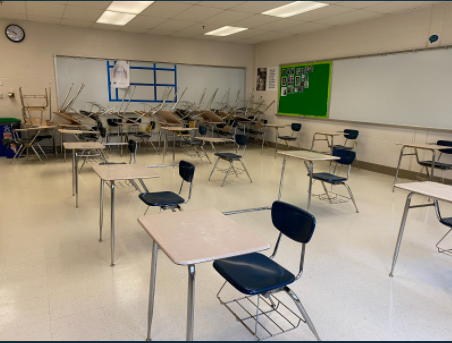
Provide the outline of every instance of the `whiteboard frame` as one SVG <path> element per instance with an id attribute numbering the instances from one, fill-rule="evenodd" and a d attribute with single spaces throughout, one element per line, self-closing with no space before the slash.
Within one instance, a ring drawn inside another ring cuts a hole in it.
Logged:
<path id="1" fill-rule="evenodd" d="M 384 127 L 403 128 L 413 129 L 418 130 L 423 130 L 445 132 L 452 132 L 452 129 L 446 129 L 427 127 L 417 126 L 413 126 L 397 124 L 391 124 L 375 122 L 347 120 L 330 118 L 318 118 L 300 115 L 298 116 L 291 116 L 290 119 L 297 118 L 304 118 L 312 120 L 325 121 L 330 121 L 344 123 L 352 123 L 359 124 L 372 125 Z M 397 54 L 409 53 L 410 52 L 414 53 L 424 51 L 428 51 L 442 49 L 447 49 L 452 47 L 452 46 L 448 45 L 444 45 L 446 46 L 441 46 L 429 48 L 422 48 L 416 49 L 402 50 L 387 52 L 370 54 L 362 55 L 352 55 L 343 57 L 323 59 L 321 60 L 313 60 L 304 62 L 286 63 L 279 64 L 279 67 L 290 64 L 295 64 L 320 62 L 331 61 L 331 62 L 342 60 L 361 58 L 384 56 L 388 55 Z M 285 115 L 275 114 L 278 117 L 285 118 L 289 117 Z M 334 81 L 333 77 L 331 80 L 330 89 L 333 89 L 332 85 Z M 328 111 L 330 110 L 331 103 L 330 101 Z M 277 100 L 279 106 L 279 97 Z M 332 64 L 332 69 L 334 68 L 333 63 Z"/>

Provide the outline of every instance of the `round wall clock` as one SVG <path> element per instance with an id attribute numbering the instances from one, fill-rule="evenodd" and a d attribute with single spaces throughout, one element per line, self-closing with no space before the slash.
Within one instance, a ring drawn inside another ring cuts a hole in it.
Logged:
<path id="1" fill-rule="evenodd" d="M 10 25 L 6 28 L 5 32 L 8 39 L 13 42 L 18 43 L 23 41 L 25 37 L 25 32 L 20 26 L 16 25 L 12 24 L 14 25 Z"/>

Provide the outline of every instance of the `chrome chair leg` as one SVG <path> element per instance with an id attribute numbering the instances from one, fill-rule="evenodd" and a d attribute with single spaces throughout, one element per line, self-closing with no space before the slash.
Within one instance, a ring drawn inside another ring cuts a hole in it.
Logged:
<path id="1" fill-rule="evenodd" d="M 213 168 L 208 180 L 210 181 L 211 177 L 213 174 L 219 162 L 220 158 L 218 158 Z"/>
<path id="2" fill-rule="evenodd" d="M 221 186 L 222 188 L 230 172 L 231 168 L 233 164 L 233 161 L 231 161 L 227 172 Z"/>
<path id="3" fill-rule="evenodd" d="M 86 156 L 82 165 L 79 171 L 77 172 L 80 174 L 83 168 L 87 161 L 88 157 L 89 156 Z M 90 151 L 89 150 L 87 154 L 90 155 Z M 83 155 L 83 152 L 82 153 Z"/>
<path id="4" fill-rule="evenodd" d="M 38 158 L 41 162 L 41 163 L 45 164 L 44 163 L 42 160 L 34 147 L 35 146 L 31 146 L 32 149 Z"/>
<path id="5" fill-rule="evenodd" d="M 48 158 L 40 144 L 36 144 L 39 148 L 46 159 L 48 159 Z"/>
<path id="6" fill-rule="evenodd" d="M 243 167 L 246 173 L 249 178 L 251 183 L 252 183 L 252 180 L 249 173 L 248 172 L 242 160 L 241 159 L 239 160 Z"/>
<path id="7" fill-rule="evenodd" d="M 207 158 L 209 161 L 211 165 L 212 163 L 209 156 L 208 155 L 205 151 L 203 147 L 204 146 L 200 146 L 200 147 L 202 150 L 204 154 Z"/>
<path id="8" fill-rule="evenodd" d="M 322 186 L 325 192 L 325 193 L 327 196 L 329 200 L 330 204 L 332 204 L 332 200 L 326 187 L 323 181 L 321 181 Z"/>
<path id="9" fill-rule="evenodd" d="M 19 158 L 18 155 L 23 148 L 24 150 L 24 145 L 22 145 L 24 144 L 20 145 L 12 160 L 10 161 L 10 165 L 12 165 L 12 163 L 17 156 L 17 159 Z"/>
<path id="10" fill-rule="evenodd" d="M 359 213 L 359 211 L 356 204 L 355 199 L 351 190 L 349 186 L 345 183 L 343 183 L 344 185 L 347 189 L 350 196 L 350 198 L 351 198 L 356 210 L 356 213 Z"/>

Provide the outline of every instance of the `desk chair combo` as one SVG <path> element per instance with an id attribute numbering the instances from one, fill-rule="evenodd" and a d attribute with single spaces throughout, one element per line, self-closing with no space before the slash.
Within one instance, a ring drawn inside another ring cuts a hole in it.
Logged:
<path id="1" fill-rule="evenodd" d="M 182 179 L 182 181 L 179 192 L 178 194 L 170 191 L 156 192 L 148 192 L 140 194 L 139 198 L 148 206 L 144 214 L 146 214 L 150 206 L 151 207 L 160 207 L 160 211 L 169 209 L 173 212 L 176 212 L 176 209 L 183 212 L 183 209 L 179 205 L 186 204 L 190 201 L 192 193 L 194 173 L 195 171 L 195 166 L 188 162 L 182 160 L 177 166 L 179 166 L 179 174 Z M 184 181 L 190 183 L 189 191 L 187 200 L 186 200 L 180 196 L 184 185 Z M 152 166 L 155 167 L 167 167 L 165 166 Z"/>
<path id="2" fill-rule="evenodd" d="M 228 168 L 224 179 L 221 186 L 223 186 L 232 168 L 237 178 L 238 174 L 236 168 L 233 167 L 233 163 L 236 161 L 240 162 L 251 183 L 253 182 L 242 160 L 245 155 L 246 151 L 246 145 L 249 138 L 245 135 L 235 134 L 236 149 L 236 153 L 215 153 L 215 156 L 219 156 L 215 164 L 209 177 L 209 182 L 216 168 L 220 160 L 220 159 L 226 161 L 230 163 Z M 237 154 L 239 145 L 243 147 L 243 156 Z"/>
<path id="3" fill-rule="evenodd" d="M 442 154 L 452 155 L 452 141 L 438 140 L 436 145 L 441 146 L 449 147 L 451 148 L 442 149 L 438 150 L 440 153 L 437 160 L 434 163 L 434 169 L 441 169 L 441 180 L 444 184 L 444 172 L 448 170 L 452 170 L 452 164 L 443 162 L 440 161 Z M 420 161 L 416 153 L 417 163 L 422 166 L 421 170 L 417 173 L 417 179 L 422 172 L 425 167 L 428 178 L 430 178 L 430 174 L 428 168 L 432 169 L 433 162 L 432 160 Z"/>
<path id="4" fill-rule="evenodd" d="M 273 253 L 270 257 L 258 253 L 254 253 L 218 260 L 213 263 L 215 270 L 226 280 L 217 295 L 218 300 L 254 335 L 255 340 L 263 340 L 298 328 L 301 322 L 306 323 L 314 335 L 316 339 L 321 341 L 312 322 L 297 295 L 288 287 L 302 276 L 306 249 L 306 244 L 310 242 L 316 226 L 316 220 L 313 215 L 295 206 L 276 200 L 271 207 L 271 216 L 273 224 L 279 233 Z M 300 267 L 296 276 L 279 264 L 274 260 L 283 236 L 302 244 Z M 229 301 L 221 300 L 220 294 L 227 283 L 246 296 Z M 291 310 L 274 295 L 280 292 L 285 292 L 295 303 L 301 314 L 301 318 Z M 234 307 L 240 309 L 246 316 L 241 316 L 234 311 Z M 251 312 L 250 308 L 255 308 L 255 313 Z"/>
<path id="5" fill-rule="evenodd" d="M 155 151 L 155 152 L 159 154 L 159 152 L 153 143 L 152 140 L 153 135 L 155 131 L 155 127 L 156 127 L 155 121 L 151 121 L 147 127 L 146 128 L 144 132 L 135 132 L 134 136 L 140 139 L 142 143 L 152 146 L 152 147 Z"/>
<path id="6" fill-rule="evenodd" d="M 441 253 L 445 254 L 449 256 L 452 256 L 452 250 L 451 248 L 447 249 L 442 248 L 439 246 L 442 241 L 447 237 L 452 230 L 452 217 L 444 218 L 441 214 L 438 202 L 438 200 L 435 200 L 435 205 L 437 217 L 440 223 L 444 225 L 449 229 L 447 232 L 440 240 L 436 245 L 436 249 L 437 248 L 439 253 Z"/>
<path id="7" fill-rule="evenodd" d="M 92 134 L 82 134 L 76 136 L 79 141 L 86 142 L 95 142 L 99 141 L 99 135 L 101 139 L 101 143 L 106 143 L 107 135 L 107 131 L 101 124 L 96 127 L 100 135 L 96 133 Z M 105 156 L 102 156 L 103 152 L 99 150 L 99 151 L 93 153 L 90 149 L 85 156 L 85 150 L 83 150 L 80 155 L 80 157 L 85 157 L 82 165 L 79 170 L 79 175 L 89 158 L 90 162 L 101 163 L 106 160 Z M 111 146 L 110 148 L 110 154 L 111 152 Z"/>
<path id="8" fill-rule="evenodd" d="M 289 136 L 278 136 L 278 139 L 285 141 L 286 145 L 287 145 L 287 149 L 289 149 L 289 143 L 287 142 L 296 142 L 297 145 L 300 150 L 301 148 L 297 140 L 298 138 L 299 133 L 302 127 L 302 124 L 298 123 L 292 123 L 291 126 L 292 134 Z"/>
<path id="9" fill-rule="evenodd" d="M 247 133 L 253 136 L 254 140 L 257 141 L 257 137 L 260 136 L 262 140 L 261 149 L 261 156 L 263 152 L 263 148 L 265 141 L 265 126 L 268 122 L 268 120 L 260 119 L 262 120 L 257 121 L 254 126 L 253 128 L 248 129 Z M 267 146 L 269 146 L 267 141 Z"/>
<path id="10" fill-rule="evenodd" d="M 359 130 L 345 129 L 344 132 L 345 141 L 343 145 L 336 145 L 330 146 L 334 149 L 338 149 L 353 150 L 356 144 L 356 139 L 357 139 L 359 135 Z M 352 141 L 352 145 L 347 145 L 348 143 L 348 141 Z"/>
<path id="11" fill-rule="evenodd" d="M 190 147 L 195 153 L 200 159 L 202 162 L 202 156 L 198 150 L 198 146 L 202 151 L 202 154 L 206 157 L 210 163 L 212 163 L 208 155 L 205 151 L 203 145 L 204 147 L 205 142 L 203 141 L 197 140 L 193 138 L 191 134 L 190 133 L 190 137 L 184 141 L 184 144 Z M 207 128 L 204 126 L 199 126 L 198 128 L 198 132 L 200 136 L 205 137 L 207 133 Z M 189 153 L 186 155 L 192 156 L 194 155 Z"/>
<path id="12" fill-rule="evenodd" d="M 354 161 L 356 157 L 356 153 L 352 151 L 348 150 L 340 149 L 334 149 L 331 156 L 336 156 L 341 159 L 333 161 L 331 162 L 336 162 L 336 166 L 334 169 L 333 173 L 328 172 L 314 173 L 312 175 L 313 183 L 317 180 L 320 181 L 325 192 L 324 194 L 314 195 L 320 198 L 318 199 L 324 200 L 328 200 L 332 204 L 336 204 L 348 202 L 351 199 L 355 207 L 357 213 L 359 213 L 353 194 L 350 188 L 346 183 L 350 176 L 351 166 Z M 349 197 L 344 196 L 327 190 L 325 183 L 327 183 L 333 186 L 342 185 L 346 188 L 349 194 Z M 336 174 L 337 165 L 344 165 L 348 166 L 347 176 L 340 176 Z M 309 174 L 309 168 L 308 171 Z"/>
<path id="13" fill-rule="evenodd" d="M 16 152 L 11 161 L 10 166 L 15 159 L 18 159 L 24 154 L 22 153 L 26 152 L 27 161 L 28 161 L 29 155 L 28 151 L 30 147 L 31 148 L 41 163 L 44 163 L 35 148 L 38 147 L 47 160 L 48 158 L 44 151 L 39 143 L 43 140 L 36 135 L 30 138 L 20 138 L 18 132 L 13 131 L 12 136 L 12 141 L 9 143 L 15 144 L 17 148 Z"/>

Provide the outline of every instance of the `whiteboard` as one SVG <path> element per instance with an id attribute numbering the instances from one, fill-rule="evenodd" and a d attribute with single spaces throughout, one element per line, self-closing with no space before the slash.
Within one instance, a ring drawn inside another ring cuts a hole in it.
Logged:
<path id="1" fill-rule="evenodd" d="M 330 112 L 329 118 L 333 119 L 431 128 L 452 129 L 452 49 L 436 49 L 428 51 L 411 52 L 368 57 L 355 58 L 333 61 Z"/>
<path id="2" fill-rule="evenodd" d="M 216 108 L 216 102 L 220 101 L 230 88 L 228 103 L 233 106 L 236 102 L 238 90 L 241 93 L 240 99 L 244 99 L 246 80 L 246 68 L 237 68 L 176 64 L 176 70 L 177 80 L 174 79 L 174 73 L 163 70 L 156 70 L 156 78 L 159 83 L 177 84 L 180 95 L 187 86 L 188 88 L 181 101 L 189 101 L 198 103 L 205 88 L 207 89 L 203 102 L 205 107 L 217 88 L 219 88 L 212 107 Z M 108 75 L 107 60 L 74 57 L 56 56 L 55 63 L 57 81 L 58 105 L 60 106 L 72 84 L 75 84 L 72 93 L 83 83 L 85 87 L 73 106 L 77 110 L 84 110 L 87 102 L 97 102 L 106 107 L 116 107 L 118 110 L 122 103 L 110 101 L 108 89 Z M 157 98 L 155 99 L 153 87 L 137 86 L 133 99 L 141 99 L 161 100 L 166 87 L 157 87 Z M 130 79 L 132 83 L 154 83 L 154 72 L 146 69 L 130 69 Z M 154 62 L 137 62 L 131 61 L 130 66 L 147 67 L 153 66 Z M 138 102 L 131 102 L 128 111 L 143 110 L 143 105 Z M 175 64 L 155 63 L 157 68 L 174 68 Z M 121 88 L 118 92 L 118 98 L 122 99 L 125 91 Z M 168 100 L 170 104 L 174 98 L 174 90 Z M 109 60 L 112 65 L 114 60 Z M 158 103 L 151 103 L 152 106 Z M 112 88 L 111 92 L 116 91 Z"/>

